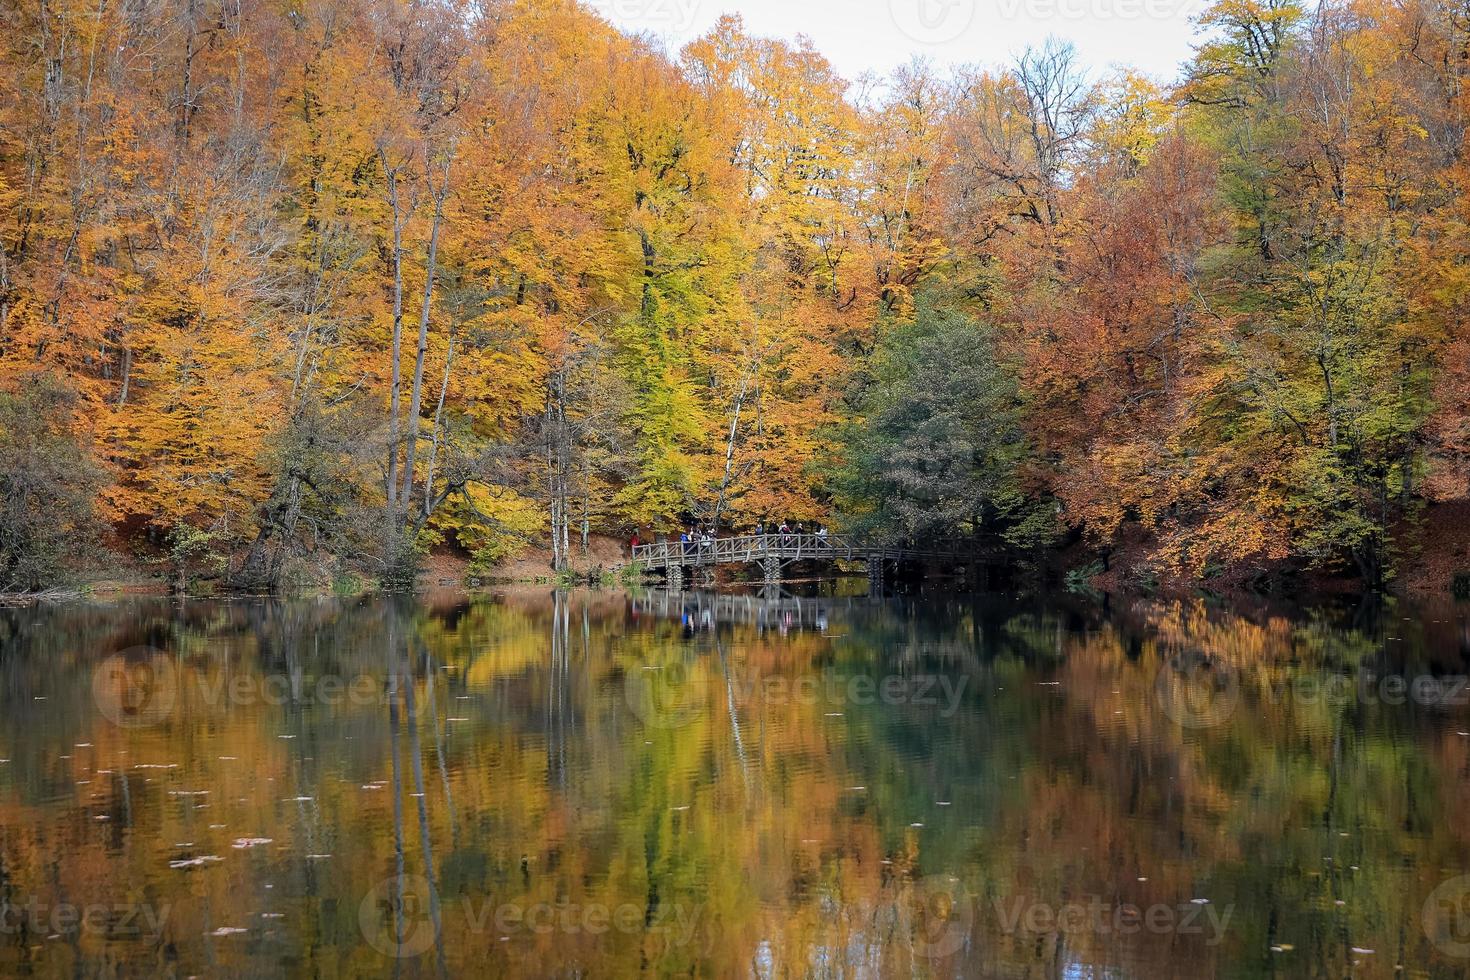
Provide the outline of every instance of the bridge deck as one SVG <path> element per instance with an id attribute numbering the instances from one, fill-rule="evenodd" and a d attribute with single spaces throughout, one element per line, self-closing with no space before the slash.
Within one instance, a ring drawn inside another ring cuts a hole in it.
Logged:
<path id="1" fill-rule="evenodd" d="M 671 541 L 638 545 L 632 552 L 633 561 L 651 570 L 679 567 L 698 567 L 725 564 L 760 563 L 773 559 L 786 563 L 804 560 L 967 560 L 978 555 L 963 548 L 944 549 L 900 547 L 866 542 L 846 535 L 790 534 L 774 533 L 713 539 L 707 543 Z"/>

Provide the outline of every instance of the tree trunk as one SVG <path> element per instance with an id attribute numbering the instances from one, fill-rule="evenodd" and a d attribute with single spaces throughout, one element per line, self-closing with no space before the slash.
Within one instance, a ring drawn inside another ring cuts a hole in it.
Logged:
<path id="1" fill-rule="evenodd" d="M 443 416 L 447 387 L 450 379 L 453 351 L 453 334 L 451 333 L 448 340 L 445 369 L 435 413 L 434 424 L 424 495 L 424 517 L 429 517 L 432 505 L 432 490 L 443 421 Z"/>
<path id="2" fill-rule="evenodd" d="M 742 376 L 740 387 L 733 406 L 732 416 L 727 443 L 723 475 L 713 513 L 712 525 L 718 531 L 730 483 L 739 422 L 751 380 L 757 367 L 757 359 L 753 358 Z"/>
<path id="3" fill-rule="evenodd" d="M 385 153 L 379 152 L 387 178 L 392 216 L 392 255 L 391 262 L 393 275 L 390 408 L 386 488 L 386 505 L 390 526 L 396 518 L 397 512 L 397 486 L 401 374 L 401 353 L 403 313 L 402 244 L 403 221 L 398 190 L 398 168 L 389 168 Z"/>
<path id="4" fill-rule="evenodd" d="M 434 209 L 427 255 L 426 275 L 424 286 L 408 421 L 409 426 L 403 484 L 401 498 L 407 506 L 412 491 L 418 435 L 421 423 L 420 419 L 422 387 L 439 239 L 443 216 L 443 204 L 448 192 L 448 181 L 450 161 L 446 158 L 441 186 L 434 193 Z"/>
<path id="5" fill-rule="evenodd" d="M 586 472 L 584 466 L 583 481 L 581 527 L 580 532 L 582 550 L 584 559 L 588 558 L 590 554 L 590 491 L 591 483 L 590 474 Z"/>

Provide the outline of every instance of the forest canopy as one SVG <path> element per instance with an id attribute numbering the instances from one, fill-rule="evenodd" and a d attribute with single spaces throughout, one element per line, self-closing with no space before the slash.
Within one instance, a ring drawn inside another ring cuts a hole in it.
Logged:
<path id="1" fill-rule="evenodd" d="M 1470 23 L 1461 7 L 1434 2 L 1219 0 L 1203 14 L 1197 56 L 1174 81 L 1081 65 L 1068 45 L 1049 41 L 1008 64 L 943 72 L 918 61 L 884 78 L 842 79 L 810 44 L 753 38 L 733 16 L 677 53 L 619 33 L 581 5 L 554 0 L 41 0 L 0 9 L 0 404 L 5 418 L 55 412 L 14 426 L 0 453 L 0 569 L 34 588 L 63 553 L 56 530 L 170 556 L 178 568 L 215 561 L 240 583 L 274 586 L 293 555 L 330 552 L 390 580 L 437 544 L 493 560 L 547 538 L 562 566 L 590 533 L 666 532 L 690 521 L 737 527 L 790 518 L 896 537 L 951 536 L 1029 548 L 1064 540 L 1104 552 L 1127 542 L 1144 565 L 1188 577 L 1280 565 L 1343 567 L 1380 582 L 1400 560 L 1402 536 L 1427 504 L 1470 494 L 1470 340 L 1462 326 L 1468 294 L 1465 122 Z"/>

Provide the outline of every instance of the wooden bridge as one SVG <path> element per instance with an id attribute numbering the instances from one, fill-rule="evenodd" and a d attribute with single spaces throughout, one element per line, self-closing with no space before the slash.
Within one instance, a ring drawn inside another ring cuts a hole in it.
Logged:
<path id="1" fill-rule="evenodd" d="M 681 587 L 687 570 L 711 572 L 715 566 L 737 564 L 760 565 L 766 584 L 780 583 L 784 569 L 797 562 L 810 561 L 834 563 L 838 561 L 860 561 L 865 563 L 870 579 L 881 581 L 885 564 L 919 561 L 969 563 L 980 558 L 975 551 L 957 546 L 950 549 L 900 546 L 868 542 L 847 535 L 821 534 L 770 533 L 737 537 L 715 538 L 704 541 L 667 541 L 640 545 L 633 549 L 632 561 L 643 569 L 665 572 L 674 588 Z"/>

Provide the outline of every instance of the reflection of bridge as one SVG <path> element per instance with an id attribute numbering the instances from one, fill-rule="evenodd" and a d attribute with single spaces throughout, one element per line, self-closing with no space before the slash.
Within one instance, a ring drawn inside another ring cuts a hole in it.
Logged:
<path id="1" fill-rule="evenodd" d="M 707 629 L 716 624 L 737 623 L 765 628 L 826 630 L 830 613 L 836 609 L 851 610 L 856 604 L 865 604 L 867 600 L 844 598 L 769 597 L 765 595 L 700 592 L 656 591 L 632 599 L 632 607 L 639 615 L 678 620 L 695 629 Z"/>
<path id="2" fill-rule="evenodd" d="M 685 542 L 671 541 L 640 545 L 633 550 L 632 561 L 643 569 L 665 571 L 672 586 L 681 588 L 686 569 L 710 570 L 719 565 L 754 564 L 760 565 L 766 584 L 780 583 L 783 569 L 797 562 L 810 561 L 833 563 L 840 561 L 863 561 L 866 565 L 870 579 L 881 580 L 884 566 L 893 563 L 919 561 L 969 563 L 981 557 L 972 550 L 896 546 L 862 541 L 845 535 L 774 533 Z"/>

